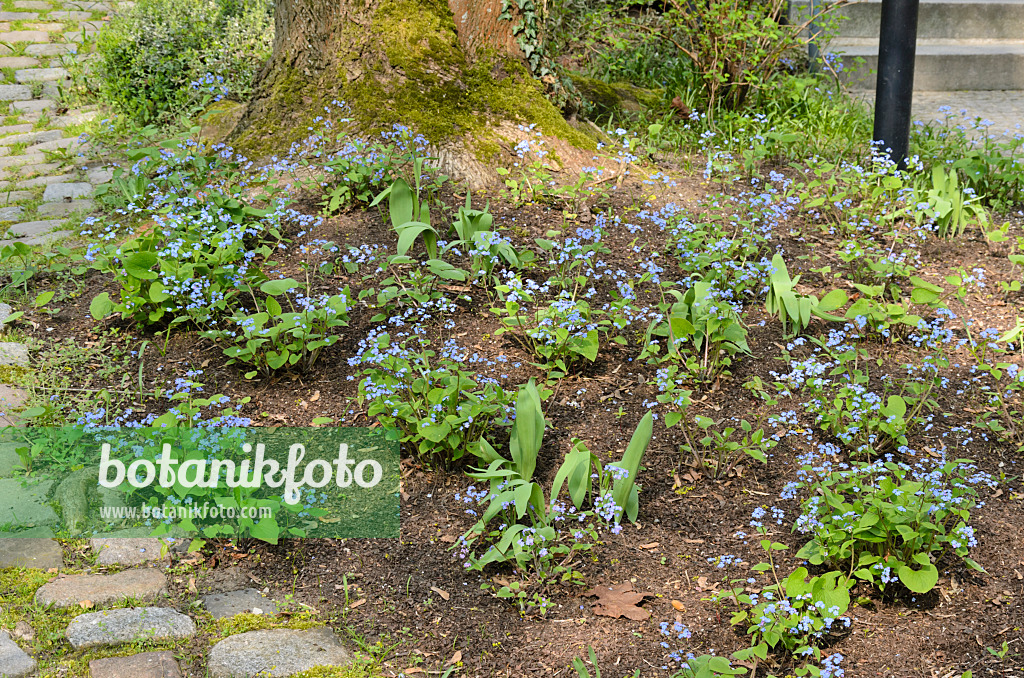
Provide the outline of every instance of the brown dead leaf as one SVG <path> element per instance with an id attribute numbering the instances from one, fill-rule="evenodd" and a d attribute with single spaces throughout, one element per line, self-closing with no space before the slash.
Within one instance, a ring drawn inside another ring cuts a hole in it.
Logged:
<path id="1" fill-rule="evenodd" d="M 455 535 L 444 535 L 440 537 L 440 541 L 446 543 L 455 543 L 456 539 Z"/>
<path id="2" fill-rule="evenodd" d="M 312 403 L 318 401 L 320 397 L 320 392 L 319 390 L 315 390 L 313 394 L 309 399 L 309 402 Z"/>
<path id="3" fill-rule="evenodd" d="M 190 577 L 188 583 L 187 587 L 189 592 L 194 594 L 199 592 L 196 585 L 195 578 Z"/>
<path id="4" fill-rule="evenodd" d="M 355 601 L 350 604 L 350 609 L 355 609 L 364 604 L 368 601 L 365 597 Z"/>
<path id="5" fill-rule="evenodd" d="M 431 586 L 430 590 L 438 594 L 444 601 L 448 601 L 450 598 L 450 594 L 446 591 L 443 590 L 435 586 Z"/>
<path id="6" fill-rule="evenodd" d="M 420 667 L 412 667 L 405 669 L 403 673 L 407 674 L 411 674 L 426 673 L 424 669 Z"/>
<path id="7" fill-rule="evenodd" d="M 637 606 L 645 598 L 655 594 L 635 591 L 631 582 L 625 582 L 611 587 L 596 586 L 583 594 L 588 597 L 595 597 L 599 599 L 593 605 L 593 610 L 596 615 L 615 618 L 624 617 L 637 621 L 647 620 L 650 616 L 650 612 Z"/>
<path id="8" fill-rule="evenodd" d="M 461 650 L 457 650 L 453 655 L 447 662 L 448 665 L 455 665 L 462 661 L 462 654 Z"/>
<path id="9" fill-rule="evenodd" d="M 80 607 L 84 609 L 91 609 L 94 607 L 94 603 L 90 600 L 84 600 L 79 602 Z"/>
<path id="10" fill-rule="evenodd" d="M 672 600 L 671 603 L 673 607 L 678 611 L 683 612 L 685 611 L 685 606 L 681 601 L 677 600 Z"/>
<path id="11" fill-rule="evenodd" d="M 640 549 L 651 550 L 656 548 L 661 544 L 658 542 L 650 542 L 652 543 L 643 544 L 639 546 Z"/>

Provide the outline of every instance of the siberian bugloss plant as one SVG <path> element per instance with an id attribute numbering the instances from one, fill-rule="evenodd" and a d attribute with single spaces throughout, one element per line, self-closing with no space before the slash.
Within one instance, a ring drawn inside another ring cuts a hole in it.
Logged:
<path id="1" fill-rule="evenodd" d="M 497 426 L 508 424 L 511 398 L 498 382 L 465 369 L 465 353 L 452 343 L 436 352 L 422 339 L 394 340 L 388 333 L 376 333 L 363 342 L 363 350 L 348 362 L 361 369 L 357 401 L 367 407 L 367 415 L 400 433 L 401 440 L 414 455 L 442 468 L 449 468 L 468 452 L 478 454 L 484 435 Z"/>
<path id="2" fill-rule="evenodd" d="M 828 463 L 803 466 L 803 480 L 789 484 L 783 494 L 791 498 L 801 489 L 810 493 L 801 504 L 801 512 L 793 529 L 812 538 L 797 555 L 815 565 L 826 564 L 883 589 L 897 580 L 914 593 L 926 593 L 936 585 L 939 573 L 934 561 L 947 549 L 958 556 L 972 569 L 981 570 L 981 566 L 967 556 L 969 549 L 977 544 L 973 528 L 969 526 L 970 510 L 979 502 L 975 485 L 994 483 L 967 459 L 933 461 L 924 459 L 913 464 L 881 461 L 834 468 Z"/>
<path id="3" fill-rule="evenodd" d="M 596 361 L 602 335 L 623 328 L 626 320 L 615 315 L 610 320 L 602 309 L 593 309 L 585 299 L 577 299 L 564 290 L 555 301 L 530 311 L 527 305 L 533 302 L 533 297 L 516 278 L 508 284 L 498 286 L 497 291 L 504 296 L 504 305 L 490 309 L 501 319 L 502 326 L 494 335 L 513 332 L 512 336 L 538 359 L 537 366 L 547 371 L 550 378 L 557 378 L 577 370 L 584 361 Z M 614 341 L 625 342 L 620 336 Z"/>
<path id="4" fill-rule="evenodd" d="M 677 301 L 671 303 L 663 302 L 659 307 L 662 313 L 648 328 L 640 357 L 655 365 L 670 361 L 684 368 L 697 383 L 711 383 L 732 364 L 732 356 L 738 353 L 750 353 L 746 338 L 747 332 L 734 306 L 721 298 L 713 282 L 697 282 L 684 292 L 669 288 L 668 293 Z"/>
<path id="5" fill-rule="evenodd" d="M 736 579 L 708 599 L 721 604 L 730 602 L 737 607 L 729 622 L 734 626 L 746 626 L 751 645 L 732 654 L 737 660 L 756 662 L 766 660 L 770 652 L 782 650 L 798 657 L 812 656 L 816 661 L 822 658 L 820 647 L 831 635 L 840 633 L 851 626 L 851 619 L 843 616 L 849 608 L 851 580 L 838 571 L 811 577 L 805 567 L 799 567 L 784 579 L 780 579 L 773 554 L 788 549 L 786 545 L 767 539 L 767 530 L 761 522 L 768 512 L 760 506 L 752 514 L 751 526 L 761 535 L 760 544 L 768 559 L 749 568 L 775 582 L 758 589 L 756 578 Z M 818 675 L 818 668 L 810 663 L 797 670 L 797 675 Z M 773 516 L 780 522 L 784 513 L 771 506 Z M 723 558 L 718 567 L 728 563 Z"/>
<path id="6" fill-rule="evenodd" d="M 298 281 L 288 278 L 264 282 L 258 290 L 266 295 L 260 308 L 259 298 L 250 290 L 254 311 L 239 307 L 231 318 L 219 322 L 217 328 L 204 331 L 201 335 L 225 345 L 224 352 L 230 363 L 241 363 L 255 368 L 244 375 L 251 379 L 257 375 L 267 376 L 283 368 L 305 373 L 311 369 L 324 348 L 331 346 L 340 339 L 339 335 L 330 333 L 334 328 L 348 326 L 349 291 L 330 296 L 325 294 L 309 296 L 308 281 L 305 289 L 296 292 L 301 286 Z M 288 308 L 284 309 L 278 297 L 283 299 Z"/>

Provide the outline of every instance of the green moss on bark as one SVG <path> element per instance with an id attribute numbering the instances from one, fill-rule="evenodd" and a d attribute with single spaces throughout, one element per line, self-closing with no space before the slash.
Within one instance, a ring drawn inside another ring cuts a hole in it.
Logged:
<path id="1" fill-rule="evenodd" d="M 638 87 L 628 83 L 606 83 L 602 81 L 572 73 L 571 77 L 574 84 L 587 101 L 593 104 L 596 113 L 600 116 L 623 112 L 637 112 L 658 107 L 662 102 L 662 90 L 651 90 Z"/>
<path id="2" fill-rule="evenodd" d="M 234 140 L 245 152 L 262 156 L 281 151 L 308 134 L 308 129 L 327 103 L 336 100 L 347 102 L 357 132 L 369 134 L 400 124 L 410 127 L 438 145 L 470 138 L 480 140 L 473 145 L 487 156 L 499 152 L 495 135 L 487 132 L 492 123 L 507 121 L 536 125 L 544 134 L 558 137 L 580 148 L 593 150 L 597 142 L 571 126 L 544 96 L 541 87 L 517 60 L 490 54 L 479 54 L 469 61 L 461 46 L 446 1 L 413 2 L 409 0 L 384 0 L 375 6 L 370 31 L 377 49 L 354 49 L 356 36 L 341 36 L 330 45 L 336 50 L 333 67 L 316 76 L 306 76 L 279 61 L 262 105 L 265 110 Z"/>

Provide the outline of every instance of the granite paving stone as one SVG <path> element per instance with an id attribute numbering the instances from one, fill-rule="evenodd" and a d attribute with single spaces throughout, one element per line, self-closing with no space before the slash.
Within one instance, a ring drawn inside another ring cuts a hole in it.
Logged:
<path id="1" fill-rule="evenodd" d="M 0 101 L 9 101 L 32 100 L 32 95 L 31 88 L 23 85 L 4 84 L 0 86 Z"/>
<path id="2" fill-rule="evenodd" d="M 66 630 L 65 636 L 76 650 L 93 647 L 114 646 L 142 640 L 154 641 L 169 640 L 183 640 L 194 636 L 196 632 L 195 624 L 191 618 L 170 608 L 150 607 L 134 607 L 83 614 L 74 618 Z"/>
<path id="3" fill-rule="evenodd" d="M 20 648 L 11 638 L 7 631 L 0 631 L 0 675 L 4 678 L 23 678 L 34 673 L 38 662 Z"/>
<path id="4" fill-rule="evenodd" d="M 31 237 L 40 235 L 46 233 L 63 224 L 63 220 L 40 220 L 38 221 L 24 222 L 10 226 L 8 230 L 13 235 L 17 237 Z"/>
<path id="5" fill-rule="evenodd" d="M 0 57 L 0 68 L 10 68 L 21 69 L 39 66 L 39 62 L 37 59 L 29 57 Z"/>
<path id="6" fill-rule="evenodd" d="M 14 525 L 20 528 L 49 525 L 57 522 L 57 516 L 48 503 L 47 494 L 53 484 L 52 480 L 37 481 L 33 479 L 25 482 L 16 478 L 0 479 L 0 524 Z"/>
<path id="7" fill-rule="evenodd" d="M 10 365 L 25 366 L 29 364 L 29 358 L 28 349 L 24 344 L 16 342 L 0 342 L 0 365 Z M 0 519 L 0 523 L 6 522 Z"/>
<path id="8" fill-rule="evenodd" d="M 91 549 L 98 554 L 97 562 L 101 565 L 138 565 L 148 561 L 160 560 L 163 543 L 158 538 L 148 537 L 144 538 L 94 538 L 90 540 Z"/>
<path id="9" fill-rule="evenodd" d="M 36 568 L 46 570 L 64 567 L 62 550 L 59 544 L 54 540 L 52 531 L 44 526 L 17 533 L 16 537 L 9 533 L 0 533 L 0 567 L 15 567 Z"/>
<path id="10" fill-rule="evenodd" d="M 35 593 L 35 603 L 42 605 L 50 605 L 60 608 L 77 606 L 84 601 L 91 601 L 97 608 L 131 598 L 143 601 L 153 600 L 166 591 L 167 580 L 165 575 L 157 569 L 147 568 L 128 569 L 115 574 L 85 574 L 62 576 L 40 587 Z"/>
<path id="11" fill-rule="evenodd" d="M 249 678 L 257 676 L 273 678 L 282 678 L 318 666 L 344 666 L 352 661 L 352 657 L 330 628 L 315 628 L 306 630 L 276 629 L 252 631 L 231 636 L 220 641 L 210 649 L 207 665 L 207 673 L 213 678 Z"/>
<path id="12" fill-rule="evenodd" d="M 6 207 L 0 208 L 0 221 L 14 221 L 20 219 L 24 213 L 24 207 L 20 206 L 10 206 Z"/>
<path id="13" fill-rule="evenodd" d="M 274 612 L 274 601 L 265 597 L 259 590 L 251 588 L 241 590 L 211 594 L 203 597 L 202 601 L 204 606 L 214 619 L 229 617 L 245 613 L 251 613 L 258 609 L 262 613 Z"/>
<path id="14" fill-rule="evenodd" d="M 17 70 L 15 73 L 15 79 L 20 83 L 43 81 L 54 81 L 67 79 L 68 75 L 68 71 L 64 68 L 29 68 L 31 69 Z"/>
<path id="15" fill-rule="evenodd" d="M 43 195 L 43 202 L 58 202 L 75 199 L 89 197 L 93 194 L 93 188 L 91 184 L 87 182 L 75 182 L 71 183 L 54 183 L 47 186 Z"/>
<path id="16" fill-rule="evenodd" d="M 148 652 L 122 657 L 111 657 L 90 661 L 89 666 L 91 678 L 179 678 L 183 675 L 172 651 L 158 651 Z"/>
<path id="17" fill-rule="evenodd" d="M 26 53 L 35 57 L 58 56 L 77 52 L 79 45 L 74 45 L 55 43 L 30 44 L 26 49 Z"/>
<path id="18" fill-rule="evenodd" d="M 54 175 L 19 181 L 16 185 L 17 189 L 30 189 L 42 186 L 47 186 L 51 184 L 68 182 L 74 179 L 74 175 L 64 174 L 62 175 Z"/>
<path id="19" fill-rule="evenodd" d="M 60 139 L 63 138 L 63 133 L 58 130 L 45 130 L 43 131 L 31 132 L 23 134 L 16 134 L 0 138 L 0 145 L 10 145 L 18 143 L 24 143 L 31 144 Z"/>
<path id="20" fill-rule="evenodd" d="M 37 208 L 38 215 L 44 217 L 65 217 L 73 213 L 82 211 L 85 212 L 92 211 L 95 207 L 95 203 L 91 200 L 74 200 L 69 202 L 49 203 L 44 203 Z"/>
<path id="21" fill-rule="evenodd" d="M 49 35 L 46 31 L 30 30 L 24 30 L 20 31 L 13 31 L 0 33 L 0 41 L 8 43 L 24 42 L 39 43 L 45 43 L 49 42 Z"/>

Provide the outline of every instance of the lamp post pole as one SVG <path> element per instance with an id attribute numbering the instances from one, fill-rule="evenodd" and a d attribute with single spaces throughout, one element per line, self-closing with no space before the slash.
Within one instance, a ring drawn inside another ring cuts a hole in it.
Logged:
<path id="1" fill-rule="evenodd" d="M 882 0 L 873 139 L 901 169 L 905 169 L 909 142 L 919 0 Z"/>

